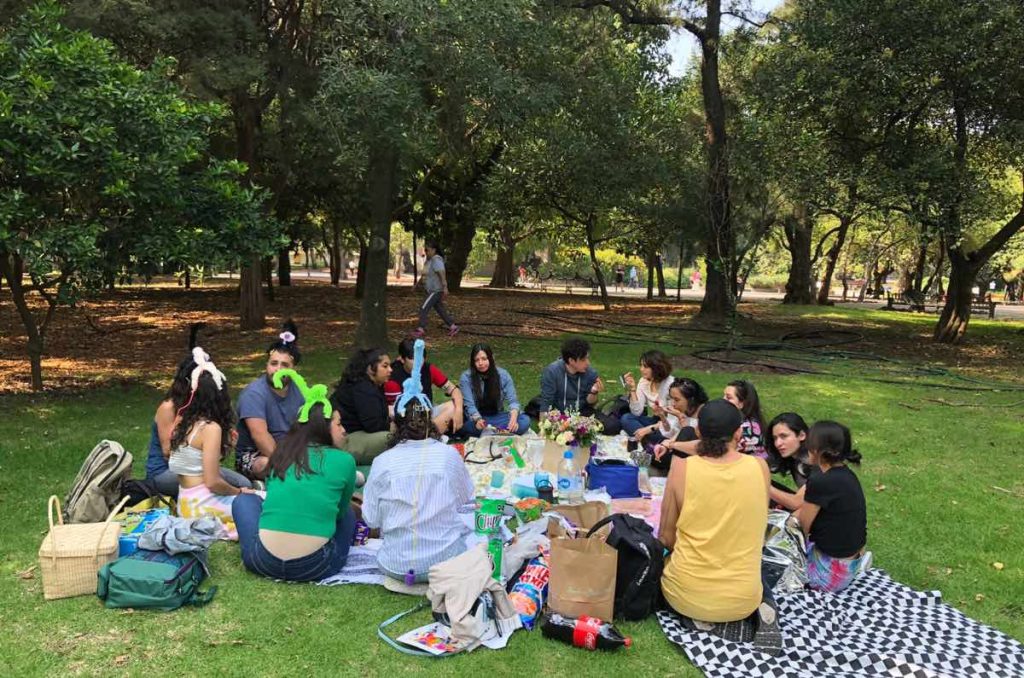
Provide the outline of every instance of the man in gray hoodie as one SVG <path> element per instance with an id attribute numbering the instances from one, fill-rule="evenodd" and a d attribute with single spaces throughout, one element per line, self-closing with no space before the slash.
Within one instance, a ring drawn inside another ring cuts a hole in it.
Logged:
<path id="1" fill-rule="evenodd" d="M 607 435 L 616 435 L 622 428 L 617 416 L 600 412 L 597 407 L 599 395 L 606 387 L 590 363 L 590 345 L 586 340 L 578 338 L 570 338 L 563 343 L 561 351 L 562 357 L 546 366 L 541 375 L 541 395 L 532 400 L 527 409 L 528 415 L 534 408 L 538 415 L 553 409 L 562 411 L 576 411 L 586 416 L 594 415 L 603 425 L 603 433 Z"/>

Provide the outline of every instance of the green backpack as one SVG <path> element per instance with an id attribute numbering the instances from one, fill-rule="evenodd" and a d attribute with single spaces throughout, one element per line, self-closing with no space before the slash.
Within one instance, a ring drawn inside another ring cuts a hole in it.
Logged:
<path id="1" fill-rule="evenodd" d="M 204 566 L 195 554 L 187 553 L 173 555 L 166 552 L 140 549 L 103 566 L 98 573 L 97 595 L 105 604 L 106 608 L 129 608 L 171 611 L 186 605 L 203 606 L 212 600 L 216 591 L 215 586 L 204 592 L 199 591 L 199 585 L 207 575 Z"/>

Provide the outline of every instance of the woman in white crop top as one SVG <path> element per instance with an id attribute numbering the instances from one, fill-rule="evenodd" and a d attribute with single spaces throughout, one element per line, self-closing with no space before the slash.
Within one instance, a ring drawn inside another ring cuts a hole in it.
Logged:
<path id="1" fill-rule="evenodd" d="M 235 488 L 222 478 L 220 464 L 232 446 L 235 417 L 224 379 L 220 372 L 205 370 L 200 365 L 198 376 L 193 376 L 194 388 L 187 403 L 181 409 L 171 437 L 172 452 L 168 461 L 169 469 L 177 475 L 179 483 L 178 513 L 181 517 L 194 518 L 210 515 L 217 517 L 226 529 L 225 539 L 237 540 L 237 534 L 231 512 L 231 504 L 236 495 L 254 490 Z"/>

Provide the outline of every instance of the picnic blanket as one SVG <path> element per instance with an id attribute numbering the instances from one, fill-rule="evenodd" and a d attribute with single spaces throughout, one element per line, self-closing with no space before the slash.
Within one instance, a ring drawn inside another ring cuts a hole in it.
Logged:
<path id="1" fill-rule="evenodd" d="M 1008 678 L 1024 676 L 1024 646 L 1001 632 L 973 620 L 942 601 L 940 591 L 918 592 L 893 580 L 882 570 L 873 570 L 858 578 L 848 589 L 836 595 L 808 590 L 777 597 L 784 640 L 783 653 L 777 658 L 753 650 L 749 644 L 728 642 L 706 633 L 685 630 L 675 612 L 659 611 L 658 620 L 668 639 L 681 647 L 692 663 L 712 678 L 740 676 L 780 678 L 808 678 L 866 676 L 929 678 L 956 678 L 963 677 Z"/>
<path id="2" fill-rule="evenodd" d="M 383 585 L 385 576 L 379 567 L 377 561 L 378 552 L 382 544 L 382 539 L 369 539 L 366 545 L 351 547 L 345 567 L 339 572 L 320 581 L 317 585 L 328 586 L 351 584 Z"/>

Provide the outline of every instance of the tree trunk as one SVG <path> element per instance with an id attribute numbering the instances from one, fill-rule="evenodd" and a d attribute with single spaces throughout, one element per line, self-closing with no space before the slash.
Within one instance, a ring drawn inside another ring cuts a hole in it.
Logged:
<path id="1" fill-rule="evenodd" d="M 286 247 L 279 251 L 278 256 L 278 286 L 285 287 L 291 286 L 291 266 L 290 249 Z"/>
<path id="2" fill-rule="evenodd" d="M 360 259 L 359 273 L 363 280 L 363 293 L 360 320 L 356 335 L 356 345 L 361 348 L 388 346 L 387 301 L 388 256 L 390 249 L 390 233 L 397 187 L 398 152 L 386 141 L 371 149 L 368 176 L 368 195 L 370 202 L 370 235 L 364 258 Z"/>
<path id="3" fill-rule="evenodd" d="M 336 287 L 340 285 L 344 264 L 342 257 L 340 237 L 340 228 L 337 224 L 331 223 L 331 245 L 328 249 L 329 259 L 330 279 L 331 285 Z"/>
<path id="4" fill-rule="evenodd" d="M 684 269 L 684 242 L 681 238 L 679 249 L 679 258 L 677 272 L 677 283 L 676 287 L 677 297 L 677 301 L 681 301 L 682 280 Z"/>
<path id="5" fill-rule="evenodd" d="M 512 237 L 511 229 L 503 225 L 499 234 L 499 245 L 496 258 L 495 266 L 489 286 L 493 288 L 511 288 L 515 286 L 516 277 L 515 268 L 515 241 Z"/>
<path id="6" fill-rule="evenodd" d="M 956 251 L 950 251 L 949 256 L 951 267 L 947 298 L 934 332 L 934 340 L 944 343 L 960 343 L 969 323 L 972 298 L 972 290 L 979 267 L 975 265 L 966 257 Z"/>
<path id="7" fill-rule="evenodd" d="M 186 267 L 184 271 L 184 290 L 191 290 L 191 272 L 189 267 Z"/>
<path id="8" fill-rule="evenodd" d="M 359 253 L 358 251 L 359 263 L 356 272 L 355 298 L 361 300 L 364 298 L 366 285 L 366 269 L 368 254 L 368 249 L 369 245 L 361 238 L 359 240 Z"/>
<path id="9" fill-rule="evenodd" d="M 232 101 L 233 118 L 236 134 L 236 159 L 246 164 L 247 170 L 243 181 L 251 185 L 255 168 L 257 135 L 261 124 L 261 113 L 258 101 L 246 93 L 236 94 Z M 262 264 L 260 257 L 255 256 L 242 265 L 240 275 L 240 326 L 242 330 L 261 329 L 265 324 L 265 303 L 261 284 Z"/>
<path id="10" fill-rule="evenodd" d="M 271 301 L 275 301 L 275 295 L 273 283 L 273 266 L 271 257 L 267 256 L 262 260 L 262 269 L 263 279 L 267 289 L 267 298 Z"/>
<path id="11" fill-rule="evenodd" d="M 258 255 L 242 266 L 240 274 L 240 329 L 245 330 L 252 330 L 259 329 L 265 326 L 265 308 L 261 278 L 262 266 L 262 260 Z"/>
<path id="12" fill-rule="evenodd" d="M 837 263 L 839 255 L 845 242 L 850 225 L 851 219 L 848 214 L 844 214 L 840 219 L 839 228 L 836 235 L 836 239 L 826 256 L 826 262 L 825 271 L 822 278 L 822 284 L 817 296 L 817 303 L 820 305 L 830 305 L 829 297 L 834 273 Z"/>
<path id="13" fill-rule="evenodd" d="M 731 219 L 726 113 L 719 78 L 719 45 L 721 18 L 721 0 L 707 0 L 704 32 L 698 36 L 701 46 L 701 85 L 706 124 L 706 146 L 708 166 L 707 272 L 704 297 L 701 306 L 700 315 L 715 318 L 723 318 L 735 312 L 736 287 L 735 236 Z"/>
<path id="14" fill-rule="evenodd" d="M 923 292 L 924 271 L 927 261 L 927 253 L 929 244 L 929 240 L 924 240 L 920 246 L 911 276 L 910 283 L 910 287 L 912 291 L 918 294 Z"/>
<path id="15" fill-rule="evenodd" d="M 791 263 L 785 288 L 786 292 L 782 304 L 809 305 L 813 303 L 813 274 L 812 257 L 813 225 L 804 207 L 800 206 L 788 217 L 783 222 L 783 229 L 791 259 Z"/>
<path id="16" fill-rule="evenodd" d="M 594 220 L 592 216 L 588 218 L 585 226 L 586 238 L 591 264 L 599 286 L 602 303 L 605 310 L 610 311 L 610 303 L 605 280 L 596 255 L 596 248 L 594 240 Z"/>
<path id="17" fill-rule="evenodd" d="M 45 325 L 54 312 L 55 307 L 54 302 L 47 300 L 49 306 L 46 319 L 42 327 L 37 321 L 27 303 L 23 282 L 24 270 L 24 262 L 18 255 L 5 252 L 0 255 L 0 271 L 7 280 L 11 293 L 13 302 L 26 332 L 26 350 L 30 360 L 31 386 L 34 391 L 41 391 L 43 387 L 41 364 L 41 358 L 44 348 Z"/>
<path id="18" fill-rule="evenodd" d="M 667 297 L 667 293 L 666 289 L 662 258 L 659 253 L 655 253 L 655 259 L 658 287 L 658 297 L 663 298 Z"/>
<path id="19" fill-rule="evenodd" d="M 934 270 L 928 281 L 922 288 L 923 293 L 927 294 L 932 288 L 936 281 L 938 281 L 938 294 L 942 295 L 942 271 L 944 266 L 945 248 L 944 242 L 940 242 L 939 246 Z"/>
<path id="20" fill-rule="evenodd" d="M 647 270 L 647 291 L 646 298 L 649 300 L 653 300 L 654 296 L 653 292 L 654 288 L 654 279 L 655 273 L 651 254 L 649 251 L 645 259 L 645 263 Z"/>
<path id="21" fill-rule="evenodd" d="M 445 251 L 445 269 L 449 292 L 458 292 L 461 288 L 461 282 L 468 264 L 468 260 L 476 230 L 475 217 L 460 210 L 459 216 L 448 232 L 450 236 Z"/>

